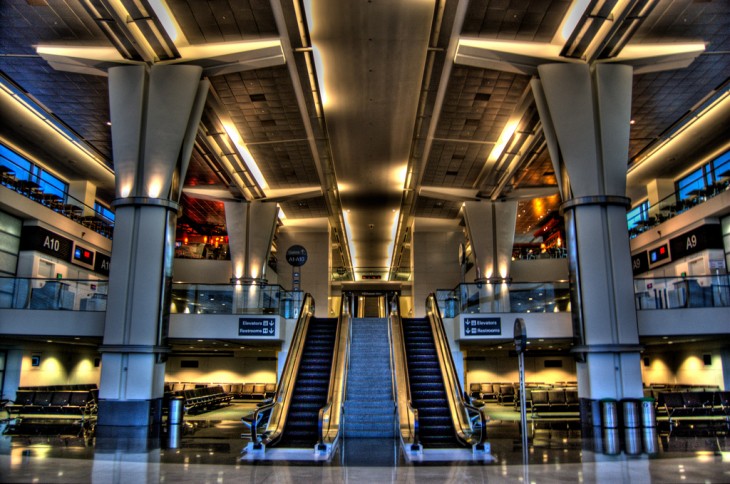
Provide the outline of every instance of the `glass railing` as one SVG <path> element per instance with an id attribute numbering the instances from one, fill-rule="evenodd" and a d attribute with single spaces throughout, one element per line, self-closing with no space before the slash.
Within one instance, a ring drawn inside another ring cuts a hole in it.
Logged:
<path id="1" fill-rule="evenodd" d="M 106 311 L 108 282 L 100 280 L 43 279 L 30 278 L 0 277 L 0 309 L 28 309 L 51 310 L 94 311 Z"/>
<path id="2" fill-rule="evenodd" d="M 112 238 L 114 220 L 68 194 L 65 187 L 60 187 L 52 181 L 46 180 L 44 171 L 37 175 L 32 173 L 14 161 L 0 154 L 0 184 L 36 202 L 41 204 L 58 213 L 108 238 Z"/>
<path id="3" fill-rule="evenodd" d="M 447 318 L 455 317 L 459 314 L 492 313 L 540 313 L 570 311 L 569 281 L 554 281 L 550 282 L 488 283 L 468 283 L 461 284 L 452 290 L 438 290 L 436 294 L 440 311 Z"/>
<path id="4" fill-rule="evenodd" d="M 702 186 L 686 193 L 675 192 L 664 198 L 648 209 L 648 212 L 643 212 L 637 213 L 634 217 L 627 219 L 630 239 L 635 237 L 641 233 L 674 217 L 722 193 L 730 188 L 730 177 L 724 174 L 723 179 L 715 183 Z"/>
<path id="5" fill-rule="evenodd" d="M 211 284 L 173 283 L 172 291 L 171 314 L 277 314 L 288 319 L 296 319 L 302 303 L 303 291 L 287 291 L 278 285 L 230 284 Z"/>
<path id="6" fill-rule="evenodd" d="M 650 278 L 638 278 L 634 280 L 636 310 L 689 308 L 730 307 L 730 275 L 724 275 Z"/>

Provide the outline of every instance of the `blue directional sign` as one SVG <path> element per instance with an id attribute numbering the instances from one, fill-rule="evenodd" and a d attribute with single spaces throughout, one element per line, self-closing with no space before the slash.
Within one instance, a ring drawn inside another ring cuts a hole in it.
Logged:
<path id="1" fill-rule="evenodd" d="M 488 336 L 501 335 L 502 331 L 501 326 L 501 317 L 465 317 L 463 321 L 464 325 L 464 332 L 465 336 Z"/>
<path id="2" fill-rule="evenodd" d="M 271 317 L 248 317 L 244 318 L 239 318 L 239 326 L 238 335 L 241 336 L 276 337 L 276 319 Z"/>

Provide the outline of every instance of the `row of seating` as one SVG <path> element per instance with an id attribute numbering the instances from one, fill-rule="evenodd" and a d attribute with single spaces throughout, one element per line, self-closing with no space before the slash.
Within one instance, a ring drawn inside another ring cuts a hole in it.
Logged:
<path id="1" fill-rule="evenodd" d="M 272 397 L 276 392 L 276 383 L 203 383 L 181 382 L 167 382 L 165 385 L 165 391 L 174 394 L 182 394 L 182 391 L 213 386 L 220 386 L 224 392 L 236 399 L 251 400 L 261 400 Z"/>
<path id="2" fill-rule="evenodd" d="M 686 391 L 682 392 L 661 392 L 657 401 L 657 407 L 658 413 L 665 413 L 671 422 L 673 418 L 690 417 L 720 417 L 730 418 L 730 391 Z"/>
<path id="3" fill-rule="evenodd" d="M 526 404 L 531 410 L 532 416 L 539 416 L 539 412 L 579 412 L 580 405 L 577 388 L 572 388 L 535 389 L 525 388 L 526 398 Z"/>
<path id="4" fill-rule="evenodd" d="M 225 392 L 221 385 L 183 390 L 182 395 L 185 400 L 185 407 L 188 412 L 198 413 L 214 409 L 223 405 L 228 405 L 234 397 L 230 394 Z"/>
<path id="5" fill-rule="evenodd" d="M 88 384 L 79 384 L 57 385 L 35 386 L 21 386 L 17 388 L 20 390 L 43 391 L 61 391 L 66 390 L 70 391 L 87 390 L 95 390 L 98 388 L 96 383 L 90 383 Z"/>
<path id="6" fill-rule="evenodd" d="M 97 407 L 97 390 L 62 390 L 58 391 L 34 390 L 17 390 L 15 401 L 4 406 L 12 418 L 23 418 L 29 416 L 43 415 L 52 418 L 53 416 L 64 417 L 80 416 L 86 418 L 95 416 Z"/>

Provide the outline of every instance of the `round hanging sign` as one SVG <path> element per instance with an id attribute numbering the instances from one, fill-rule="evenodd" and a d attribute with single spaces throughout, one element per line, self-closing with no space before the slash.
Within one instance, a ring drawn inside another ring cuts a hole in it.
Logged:
<path id="1" fill-rule="evenodd" d="M 292 266 L 297 267 L 302 266 L 306 263 L 307 259 L 307 252 L 305 248 L 299 245 L 293 245 L 287 250 L 286 255 L 286 259 L 288 263 Z"/>

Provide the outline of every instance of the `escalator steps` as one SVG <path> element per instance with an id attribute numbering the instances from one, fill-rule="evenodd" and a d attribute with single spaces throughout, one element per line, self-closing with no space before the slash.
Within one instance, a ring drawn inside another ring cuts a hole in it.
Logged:
<path id="1" fill-rule="evenodd" d="M 403 326 L 412 403 L 419 413 L 419 437 L 425 447 L 452 447 L 461 445 L 455 435 L 455 431 L 451 417 L 435 346 L 429 323 L 424 319 L 403 319 Z"/>
<path id="2" fill-rule="evenodd" d="M 299 369 L 283 434 L 277 445 L 283 447 L 313 447 L 318 440 L 318 421 L 319 411 L 326 403 L 337 325 L 337 319 L 329 318 L 323 319 L 315 318 L 311 320 L 303 350 Z"/>

